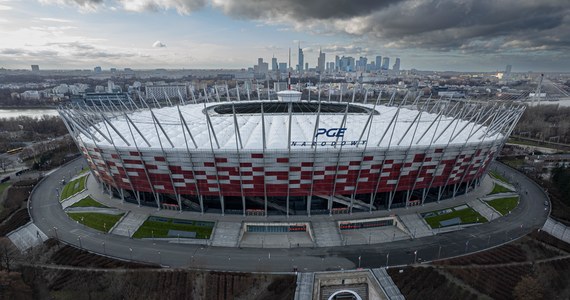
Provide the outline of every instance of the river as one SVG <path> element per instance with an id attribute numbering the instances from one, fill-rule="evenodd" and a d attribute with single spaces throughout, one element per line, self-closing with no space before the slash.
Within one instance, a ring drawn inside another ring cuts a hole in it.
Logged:
<path id="1" fill-rule="evenodd" d="M 31 109 L 23 108 L 16 108 L 12 109 L 12 108 L 8 109 L 0 108 L 0 118 L 14 118 L 20 116 L 36 117 L 38 118 L 44 115 L 55 116 L 59 115 L 55 109 L 45 109 L 29 108 Z"/>

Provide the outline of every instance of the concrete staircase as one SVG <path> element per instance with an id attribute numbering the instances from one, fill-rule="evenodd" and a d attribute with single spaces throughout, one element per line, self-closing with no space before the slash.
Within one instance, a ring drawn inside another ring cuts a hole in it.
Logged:
<path id="1" fill-rule="evenodd" d="M 123 236 L 132 237 L 133 235 L 138 229 L 146 220 L 149 216 L 146 214 L 137 213 L 130 211 L 111 229 L 110 233 Z"/>
<path id="2" fill-rule="evenodd" d="M 219 221 L 216 225 L 213 234 L 212 242 L 212 246 L 227 247 L 237 247 L 238 245 L 240 233 L 242 225 L 241 222 L 231 222 Z"/>
<path id="3" fill-rule="evenodd" d="M 341 246 L 342 244 L 342 239 L 338 230 L 336 222 L 332 221 L 322 221 L 316 222 L 311 223 L 314 236 L 316 244 L 320 247 Z"/>

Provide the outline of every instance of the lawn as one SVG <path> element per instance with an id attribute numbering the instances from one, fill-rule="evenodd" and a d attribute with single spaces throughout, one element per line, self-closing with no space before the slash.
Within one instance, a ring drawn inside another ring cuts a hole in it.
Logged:
<path id="1" fill-rule="evenodd" d="M 191 232 L 196 232 L 196 238 L 201 239 L 208 239 L 210 238 L 215 222 L 209 222 L 177 219 L 150 216 L 139 228 L 132 237 L 139 238 L 163 238 L 172 237 L 174 236 L 168 236 L 168 230 L 175 230 Z"/>
<path id="2" fill-rule="evenodd" d="M 502 193 L 513 192 L 513 191 L 503 186 L 498 184 L 494 184 L 493 190 L 491 191 L 490 195 L 495 194 Z"/>
<path id="3" fill-rule="evenodd" d="M 86 197 L 70 206 L 68 207 L 93 207 L 104 208 L 108 208 L 108 206 L 106 206 L 96 201 L 89 196 Z"/>
<path id="4" fill-rule="evenodd" d="M 508 198 L 503 198 L 495 199 L 487 201 L 486 202 L 496 210 L 503 215 L 507 214 L 511 211 L 518 205 L 519 201 L 519 197 L 506 197 Z"/>
<path id="5" fill-rule="evenodd" d="M 496 179 L 508 184 L 510 184 L 510 182 L 503 176 L 497 172 L 492 171 L 491 170 L 490 175 Z"/>
<path id="6" fill-rule="evenodd" d="M 77 213 L 69 212 L 68 216 L 74 220 L 84 225 L 100 231 L 107 232 L 120 220 L 123 214 L 117 215 L 106 214 L 100 213 Z"/>
<path id="7" fill-rule="evenodd" d="M 60 197 L 61 200 L 64 200 L 68 198 L 73 195 L 77 194 L 85 189 L 85 184 L 87 176 L 83 176 L 68 183 L 63 187 Z"/>
<path id="8" fill-rule="evenodd" d="M 460 218 L 460 224 L 481 223 L 487 222 L 487 219 L 482 216 L 476 211 L 470 207 L 464 205 L 426 213 L 422 214 L 422 215 L 431 228 L 439 228 L 443 226 L 439 223 L 442 221 L 451 220 L 455 218 Z M 463 207 L 466 208 L 459 209 Z"/>
<path id="9" fill-rule="evenodd" d="M 3 182 L 5 183 L 0 183 L 0 196 L 3 192 L 3 191 L 7 189 L 10 185 L 10 183 L 8 182 Z"/>

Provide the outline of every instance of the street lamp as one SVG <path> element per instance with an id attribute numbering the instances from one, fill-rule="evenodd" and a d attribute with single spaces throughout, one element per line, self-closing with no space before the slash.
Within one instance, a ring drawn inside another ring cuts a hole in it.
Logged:
<path id="1" fill-rule="evenodd" d="M 413 263 L 416 264 L 417 258 L 417 250 L 415 250 L 414 253 L 414 259 Z"/>
<path id="2" fill-rule="evenodd" d="M 106 255 L 106 252 L 105 243 L 103 240 L 102 245 L 104 254 Z"/>
<path id="3" fill-rule="evenodd" d="M 78 240 L 80 249 L 82 249 L 81 237 L 79 236 L 78 235 Z"/>
<path id="4" fill-rule="evenodd" d="M 438 259 L 440 259 L 442 246 L 441 247 L 441 243 L 439 246 L 438 253 Z"/>
<path id="5" fill-rule="evenodd" d="M 57 227 L 53 227 L 54 229 L 55 234 L 56 238 L 56 240 L 60 241 L 59 240 L 57 231 Z"/>
<path id="6" fill-rule="evenodd" d="M 360 269 L 361 265 L 361 256 L 359 256 L 358 259 L 358 269 Z"/>
<path id="7" fill-rule="evenodd" d="M 469 244 L 469 240 L 467 240 L 465 244 L 466 245 L 465 250 L 465 254 L 467 252 Z"/>
<path id="8" fill-rule="evenodd" d="M 389 262 L 389 251 L 386 255 L 386 268 L 388 268 Z"/>
<path id="9" fill-rule="evenodd" d="M 132 262 L 132 253 L 133 249 L 131 248 L 129 248 L 130 254 L 130 259 Z"/>

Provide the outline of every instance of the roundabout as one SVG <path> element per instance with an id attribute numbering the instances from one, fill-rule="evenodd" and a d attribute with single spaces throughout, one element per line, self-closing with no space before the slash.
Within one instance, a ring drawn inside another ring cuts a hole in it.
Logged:
<path id="1" fill-rule="evenodd" d="M 507 243 L 543 226 L 549 213 L 543 203 L 549 200 L 541 188 L 522 174 L 500 163 L 493 163 L 491 169 L 505 176 L 516 187 L 520 197 L 519 205 L 506 215 L 478 225 L 466 227 L 459 230 L 420 237 L 411 231 L 409 238 L 387 242 L 364 244 L 353 244 L 349 241 L 346 245 L 326 246 L 316 242 L 310 247 L 295 247 L 287 246 L 278 248 L 256 247 L 240 247 L 238 243 L 233 247 L 216 246 L 215 240 L 224 238 L 215 234 L 211 241 L 203 244 L 191 244 L 173 240 L 139 239 L 115 234 L 105 233 L 82 225 L 70 218 L 62 208 L 55 187 L 59 187 L 62 178 L 79 169 L 86 161 L 78 159 L 49 174 L 37 186 L 31 194 L 29 208 L 34 224 L 44 233 L 65 243 L 95 253 L 121 259 L 159 264 L 163 266 L 210 270 L 254 272 L 289 272 L 294 271 L 307 272 L 364 268 L 379 268 L 388 266 L 405 265 L 464 255 Z M 447 203 L 431 203 L 419 207 L 395 209 L 388 213 L 400 216 L 413 215 L 464 203 L 453 203 L 457 200 L 448 200 Z M 146 209 L 151 209 L 153 213 L 176 218 L 186 218 L 188 213 L 152 209 L 110 199 L 107 193 L 107 201 L 114 201 L 116 207 L 134 213 L 140 213 Z M 336 216 L 319 216 L 310 220 L 314 229 L 317 223 L 337 222 L 343 218 Z M 192 213 L 191 220 L 211 220 L 212 216 L 206 214 Z M 88 190 L 97 201 L 104 194 L 100 189 L 94 191 L 88 184 Z M 244 220 L 253 222 L 265 222 L 265 217 L 251 217 Z M 463 196 L 474 197 L 475 190 Z M 368 213 L 360 213 L 355 215 L 368 217 Z"/>

